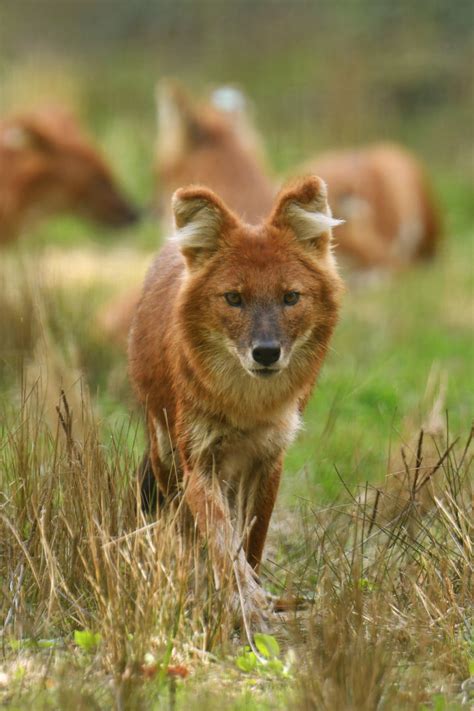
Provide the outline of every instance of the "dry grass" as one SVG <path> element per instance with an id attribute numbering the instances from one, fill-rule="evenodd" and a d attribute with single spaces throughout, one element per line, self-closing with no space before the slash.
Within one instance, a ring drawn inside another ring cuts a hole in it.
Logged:
<path id="1" fill-rule="evenodd" d="M 60 639 L 67 649 L 73 630 L 92 630 L 100 635 L 98 667 L 113 683 L 114 695 L 126 702 L 137 679 L 142 680 L 146 653 L 151 654 L 165 666 L 211 650 L 229 639 L 231 621 L 225 603 L 227 589 L 216 592 L 212 576 L 193 563 L 199 556 L 199 545 L 184 546 L 177 532 L 176 521 L 163 517 L 157 522 L 146 522 L 140 510 L 135 475 L 137 463 L 129 453 L 130 431 L 111 436 L 106 446 L 99 441 L 97 428 L 85 392 L 81 411 L 73 414 L 63 393 L 58 404 L 58 426 L 53 433 L 44 423 L 44 403 L 39 384 L 31 391 L 25 392 L 19 412 L 6 418 L 8 422 L 2 433 L 0 460 L 3 492 L 0 511 L 1 567 L 2 591 L 3 647 L 6 657 L 10 640 Z M 79 440 L 75 436 L 75 423 L 82 434 Z"/>
<path id="2" fill-rule="evenodd" d="M 158 695 L 161 686 L 144 681 L 144 666 L 151 655 L 165 671 L 169 664 L 185 664 L 189 670 L 209 665 L 212 651 L 222 655 L 231 648 L 232 628 L 226 605 L 227 590 L 216 591 L 210 570 L 199 566 L 199 546 L 182 547 L 174 521 L 145 522 L 139 510 L 133 474 L 137 465 L 119 437 L 113 437 L 105 447 L 97 439 L 97 429 L 86 406 L 79 416 L 85 436 L 81 443 L 74 438 L 73 422 L 64 397 L 60 409 L 60 425 L 53 434 L 43 425 L 41 400 L 36 392 L 29 392 L 4 436 L 0 462 L 3 492 L 0 514 L 3 644 L 7 672 L 13 680 L 19 667 L 29 678 L 24 687 L 47 688 L 62 708 L 76 708 L 90 697 L 98 708 L 139 708 L 144 699 Z M 286 582 L 303 597 L 314 596 L 311 610 L 289 621 L 275 620 L 273 631 L 292 645 L 300 667 L 301 708 L 354 709 L 417 708 L 441 690 L 450 698 L 463 699 L 462 683 L 468 678 L 470 628 L 469 607 L 472 600 L 472 492 L 467 475 L 470 458 L 467 447 L 447 449 L 441 457 L 443 485 L 431 508 L 419 508 L 416 487 L 391 521 L 379 520 L 376 506 L 365 497 L 324 512 L 312 511 L 303 518 L 306 535 L 296 554 L 284 562 Z M 70 639 L 74 629 L 92 630 L 101 636 L 97 653 L 85 676 L 80 676 L 81 663 Z M 52 640 L 48 665 L 40 653 L 41 639 Z M 24 651 L 9 651 L 10 640 L 28 640 Z M 417 486 L 429 486 L 430 471 Z M 376 502 L 387 496 L 382 489 Z"/>
<path id="3" fill-rule="evenodd" d="M 73 413 L 64 394 L 59 398 L 54 432 L 44 423 L 44 395 L 39 384 L 23 394 L 20 410 L 3 414 L 0 460 L 2 495 L 0 506 L 2 647 L 7 684 L 1 696 L 3 703 L 26 704 L 38 693 L 45 707 L 74 708 L 141 708 L 144 702 L 169 696 L 166 669 L 178 663 L 197 673 L 204 667 L 215 681 L 215 653 L 221 661 L 220 674 L 226 679 L 225 654 L 236 650 L 227 589 L 216 591 L 210 565 L 203 562 L 198 542 L 184 546 L 172 517 L 147 522 L 140 511 L 135 476 L 137 464 L 129 444 L 133 431 L 114 433 L 103 443 L 84 390 L 81 411 Z M 469 442 L 445 442 L 435 466 L 423 471 L 423 441 L 421 437 L 413 465 L 408 460 L 405 487 L 388 484 L 323 510 L 306 510 L 299 525 L 285 531 L 286 547 L 280 547 L 278 566 L 267 563 L 267 582 L 312 601 L 307 609 L 286 619 L 275 618 L 272 630 L 299 661 L 292 671 L 297 685 L 287 688 L 287 699 L 296 693 L 299 706 L 305 709 L 364 709 L 419 708 L 439 692 L 460 703 L 468 695 L 469 657 L 472 652 L 472 484 L 468 475 L 472 459 Z M 73 630 L 91 630 L 101 637 L 93 656 L 86 659 L 73 643 Z M 218 705 L 213 693 L 205 695 L 206 705 Z M 421 492 L 426 488 L 432 493 L 421 504 Z M 240 685 L 227 690 L 230 702 Z"/>
<path id="4" fill-rule="evenodd" d="M 324 513 L 314 512 L 306 520 L 307 537 L 302 552 L 306 562 L 303 581 L 314 576 L 315 599 L 307 627 L 303 656 L 307 664 L 301 678 L 301 707 L 307 709 L 366 709 L 419 708 L 442 692 L 453 703 L 468 699 L 469 659 L 472 673 L 473 491 L 469 475 L 472 470 L 471 433 L 466 443 L 444 441 L 434 466 L 423 469 L 423 433 L 419 438 L 413 464 L 409 464 L 401 483 L 394 487 L 390 476 L 384 486 L 374 491 L 367 488 L 346 507 Z"/>

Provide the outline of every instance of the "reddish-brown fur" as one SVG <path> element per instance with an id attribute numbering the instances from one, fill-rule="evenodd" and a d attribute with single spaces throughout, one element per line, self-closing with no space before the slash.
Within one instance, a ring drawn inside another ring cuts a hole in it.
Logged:
<path id="1" fill-rule="evenodd" d="M 156 173 L 161 205 L 169 221 L 171 217 L 169 213 L 170 198 L 177 188 L 193 184 L 201 184 L 218 193 L 228 206 L 248 223 L 256 224 L 270 211 L 275 193 L 274 185 L 267 175 L 262 157 L 262 151 L 253 129 L 243 115 L 219 110 L 209 103 L 198 105 L 193 103 L 180 87 L 166 82 L 158 91 L 158 117 L 159 131 L 156 158 Z"/>
<path id="2" fill-rule="evenodd" d="M 0 124 L 0 244 L 16 239 L 30 221 L 49 215 L 65 211 L 80 215 L 111 226 L 121 226 L 135 221 L 137 213 L 119 189 L 109 168 L 98 150 L 82 132 L 73 116 L 59 109 L 46 109 L 3 120 Z"/>
<path id="3" fill-rule="evenodd" d="M 257 614 L 266 601 L 252 571 L 258 569 L 278 488 L 285 449 L 296 433 L 300 414 L 309 397 L 323 361 L 338 315 L 341 285 L 330 250 L 330 221 L 315 229 L 312 217 L 329 214 L 324 185 L 318 178 L 307 178 L 281 193 L 270 216 L 255 228 L 242 222 L 211 191 L 199 187 L 179 190 L 173 201 L 179 241 L 169 241 L 151 266 L 132 326 L 129 345 L 130 375 L 138 396 L 147 411 L 151 463 L 162 495 L 168 500 L 182 494 L 202 536 L 214 530 L 209 539 L 215 565 L 221 570 L 234 558 L 249 614 Z M 256 344 L 275 342 L 282 348 L 275 366 L 256 362 Z M 228 304 L 229 293 L 238 294 L 243 303 L 237 306 Z M 297 303 L 288 305 L 285 301 L 294 292 L 301 294 Z"/>
<path id="4" fill-rule="evenodd" d="M 336 215 L 346 221 L 337 234 L 337 254 L 348 258 L 354 267 L 402 266 L 423 258 L 430 257 L 435 253 L 440 235 L 438 211 L 425 173 L 418 160 L 409 152 L 398 145 L 381 143 L 354 150 L 333 151 L 321 155 L 305 165 L 305 169 L 318 173 L 327 183 L 332 206 Z"/>
<path id="5" fill-rule="evenodd" d="M 338 233 L 337 253 L 349 259 L 351 268 L 397 267 L 434 255 L 440 235 L 438 211 L 425 173 L 417 158 L 397 144 L 379 143 L 358 149 L 330 151 L 307 163 L 299 172 L 319 174 L 327 183 L 334 212 L 347 222 Z M 157 153 L 157 172 L 159 187 L 166 206 L 175 188 L 195 183 L 206 185 L 220 194 L 230 207 L 249 222 L 257 222 L 269 208 L 273 193 L 273 186 L 261 157 L 261 147 L 253 132 L 249 141 L 249 123 L 217 110 L 209 104 L 195 106 L 178 86 L 167 85 L 161 95 L 159 110 L 163 115 Z"/>
<path id="6" fill-rule="evenodd" d="M 301 172 L 317 173 L 327 182 L 330 199 L 335 215 L 346 220 L 337 233 L 335 255 L 351 269 L 397 268 L 434 254 L 440 237 L 440 226 L 437 208 L 426 176 L 417 158 L 398 145 L 379 143 L 355 150 L 332 151 L 321 155 L 304 166 Z M 259 153 L 258 141 L 251 133 L 249 141 L 247 122 L 214 110 L 211 105 L 196 107 L 175 85 L 166 85 L 159 102 L 162 111 L 172 113 L 162 121 L 158 162 L 159 185 L 168 204 L 173 189 L 195 182 L 204 184 L 223 196 L 229 206 L 252 221 L 270 209 L 272 188 Z M 101 323 L 110 337 L 121 345 L 126 341 L 130 325 L 130 319 L 139 297 L 138 289 L 131 290 L 108 304 L 101 314 Z"/>

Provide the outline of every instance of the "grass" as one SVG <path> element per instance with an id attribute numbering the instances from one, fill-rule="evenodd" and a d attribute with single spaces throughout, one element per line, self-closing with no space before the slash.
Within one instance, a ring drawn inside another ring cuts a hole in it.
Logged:
<path id="1" fill-rule="evenodd" d="M 468 702 L 473 650 L 470 604 L 472 592 L 472 457 L 468 443 L 472 402 L 471 274 L 468 217 L 460 191 L 453 190 L 448 199 L 448 219 L 455 225 L 436 263 L 349 293 L 330 357 L 305 417 L 305 429 L 287 457 L 286 472 L 270 536 L 264 573 L 265 586 L 274 592 L 293 591 L 310 601 L 306 611 L 275 620 L 270 633 L 281 644 L 276 663 L 257 662 L 245 671 L 248 657 L 227 613 L 225 589 L 217 591 L 198 543 L 183 550 L 173 521 L 146 522 L 139 511 L 134 473 L 144 447 L 143 427 L 128 386 L 124 353 L 105 339 L 94 324 L 95 314 L 117 288 L 141 279 L 149 251 L 123 243 L 90 246 L 74 236 L 66 247 L 24 244 L 6 254 L 0 268 L 1 334 L 0 501 L 2 658 L 0 665 L 0 699 L 5 708 L 147 708 L 456 709 Z M 426 430 L 421 447 L 417 434 L 422 424 Z"/>
<path id="2" fill-rule="evenodd" d="M 2 541 L 2 671 L 0 677 L 0 699 L 6 708 L 190 708 L 269 708 L 376 709 L 440 707 L 458 708 L 470 695 L 468 678 L 472 670 L 472 524 L 471 439 L 451 441 L 442 436 L 428 444 L 421 433 L 413 457 L 405 453 L 403 471 L 375 487 L 363 486 L 340 497 L 338 503 L 324 508 L 308 503 L 288 519 L 277 516 L 264 574 L 268 586 L 278 592 L 292 592 L 309 601 L 304 612 L 273 620 L 268 654 L 253 660 L 234 633 L 228 611 L 226 586 L 217 591 L 199 543 L 182 547 L 174 520 L 164 517 L 154 523 L 142 519 L 134 474 L 137 464 L 133 443 L 137 427 L 131 422 L 127 431 L 103 433 L 96 423 L 85 389 L 80 396 L 81 409 L 74 412 L 66 395 L 59 396 L 57 425 L 53 431 L 45 422 L 45 398 L 38 384 L 23 392 L 19 408 L 9 408 L 2 419 L 0 536 Z"/>

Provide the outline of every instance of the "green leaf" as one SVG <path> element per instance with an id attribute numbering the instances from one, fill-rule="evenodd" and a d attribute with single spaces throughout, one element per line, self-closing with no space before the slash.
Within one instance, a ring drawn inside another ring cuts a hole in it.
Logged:
<path id="1" fill-rule="evenodd" d="M 434 697 L 434 707 L 435 711 L 445 711 L 446 709 L 446 701 L 444 696 L 440 694 L 439 694 Z"/>
<path id="2" fill-rule="evenodd" d="M 244 672 L 248 673 L 254 671 L 257 665 L 257 658 L 253 652 L 249 652 L 242 655 L 236 659 L 236 664 L 239 669 Z"/>
<path id="3" fill-rule="evenodd" d="M 100 642 L 101 638 L 100 634 L 87 630 L 79 631 L 81 630 L 74 630 L 74 640 L 77 646 L 79 646 L 83 651 L 88 652 L 93 652 Z"/>
<path id="4" fill-rule="evenodd" d="M 367 578 L 360 578 L 358 582 L 359 588 L 364 591 L 368 592 L 372 592 L 376 589 L 376 585 Z"/>
<path id="5" fill-rule="evenodd" d="M 267 659 L 272 659 L 278 657 L 280 653 L 280 649 L 279 645 L 277 641 L 273 636 L 261 633 L 255 633 L 254 638 L 255 644 L 257 648 L 261 655 Z"/>

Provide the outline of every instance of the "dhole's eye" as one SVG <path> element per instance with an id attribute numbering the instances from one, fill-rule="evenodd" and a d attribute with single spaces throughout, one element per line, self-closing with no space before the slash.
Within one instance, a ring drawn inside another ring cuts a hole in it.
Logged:
<path id="1" fill-rule="evenodd" d="M 232 291 L 224 294 L 226 300 L 229 305 L 234 307 L 238 307 L 242 306 L 242 298 L 241 296 L 238 292 Z"/>
<path id="2" fill-rule="evenodd" d="M 300 295 L 297 291 L 291 291 L 284 294 L 284 301 L 285 305 L 294 305 L 299 301 Z"/>

